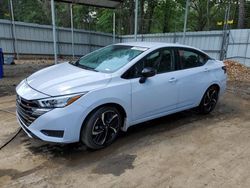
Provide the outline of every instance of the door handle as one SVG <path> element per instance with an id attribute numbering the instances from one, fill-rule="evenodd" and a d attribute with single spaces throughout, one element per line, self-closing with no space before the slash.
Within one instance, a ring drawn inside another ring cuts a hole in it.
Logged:
<path id="1" fill-rule="evenodd" d="M 209 72 L 209 70 L 210 69 L 206 68 L 205 67 L 204 72 Z"/>
<path id="2" fill-rule="evenodd" d="M 178 80 L 175 78 L 170 78 L 169 81 L 171 83 L 176 82 Z"/>

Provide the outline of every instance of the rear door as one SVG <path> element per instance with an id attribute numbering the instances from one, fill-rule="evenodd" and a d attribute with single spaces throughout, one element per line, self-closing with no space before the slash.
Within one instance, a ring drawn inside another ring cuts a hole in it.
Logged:
<path id="1" fill-rule="evenodd" d="M 209 70 L 206 65 L 205 65 L 208 60 L 208 57 L 204 54 L 198 51 L 192 49 L 186 48 L 176 48 L 176 52 L 178 65 L 179 69 L 176 73 L 176 75 L 178 80 L 177 85 L 178 83 L 179 92 L 177 108 L 185 108 L 192 107 L 198 105 L 199 102 L 210 82 L 211 82 Z"/>

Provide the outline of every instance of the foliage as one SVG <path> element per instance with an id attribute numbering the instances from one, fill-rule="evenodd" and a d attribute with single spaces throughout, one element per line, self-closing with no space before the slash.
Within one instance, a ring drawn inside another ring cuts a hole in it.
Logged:
<path id="1" fill-rule="evenodd" d="M 212 30 L 223 29 L 223 24 L 218 26 L 217 22 L 221 22 L 224 23 L 225 12 L 230 3 L 231 5 L 229 19 L 234 21 L 232 25 L 229 25 L 230 28 L 237 28 L 238 24 L 238 21 L 240 21 L 241 28 L 250 28 L 250 1 L 246 0 L 190 0 L 189 17 L 188 15 L 187 30 L 189 31 Z M 185 8 L 186 0 L 139 0 L 138 29 L 139 33 L 179 32 L 183 30 Z M 91 7 L 82 5 L 74 5 L 73 7 L 74 19 L 74 28 L 107 32 L 112 32 L 113 10 L 108 9 Z M 36 23 L 41 24 L 51 24 L 50 0 L 13 0 L 15 20 L 19 21 Z M 119 34 L 132 34 L 134 31 L 134 0 L 124 0 L 124 1 L 120 8 L 116 10 L 114 10 L 116 14 L 116 32 Z M 70 5 L 65 3 L 60 3 L 56 2 L 56 25 L 63 27 L 70 27 L 71 23 L 70 18 Z M 0 19 L 11 19 L 9 8 L 9 0 L 0 0 Z M 240 2 L 242 6 L 239 6 Z"/>

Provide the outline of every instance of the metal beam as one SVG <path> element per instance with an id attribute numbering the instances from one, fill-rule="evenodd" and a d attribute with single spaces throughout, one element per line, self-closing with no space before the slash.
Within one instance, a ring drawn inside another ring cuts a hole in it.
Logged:
<path id="1" fill-rule="evenodd" d="M 135 12 L 134 10 L 135 14 L 135 18 L 134 29 L 134 40 L 137 41 L 137 37 L 138 25 L 138 0 L 135 0 Z"/>
<path id="2" fill-rule="evenodd" d="M 222 42 L 220 56 L 220 60 L 221 60 L 225 59 L 228 45 L 228 39 L 229 35 L 228 30 L 228 22 L 230 14 L 231 4 L 229 0 L 228 5 L 227 7 L 226 7 L 224 19 L 223 32 Z"/>
<path id="3" fill-rule="evenodd" d="M 57 64 L 57 49 L 56 36 L 56 32 L 55 17 L 55 11 L 54 0 L 51 0 L 51 8 L 52 22 L 53 36 L 53 40 L 54 56 L 54 63 Z"/>
<path id="4" fill-rule="evenodd" d="M 69 3 L 80 4 L 89 6 L 98 7 L 114 9 L 118 7 L 124 0 L 54 0 L 60 2 Z"/>
<path id="5" fill-rule="evenodd" d="M 75 55 L 74 50 L 74 30 L 73 15 L 73 4 L 70 4 L 70 9 L 71 23 L 71 34 L 72 48 L 72 54 L 73 60 Z"/>
<path id="6" fill-rule="evenodd" d="M 183 30 L 183 34 L 182 43 L 185 44 L 186 33 L 187 21 L 188 17 L 189 7 L 190 0 L 186 0 L 185 15 L 184 26 Z"/>

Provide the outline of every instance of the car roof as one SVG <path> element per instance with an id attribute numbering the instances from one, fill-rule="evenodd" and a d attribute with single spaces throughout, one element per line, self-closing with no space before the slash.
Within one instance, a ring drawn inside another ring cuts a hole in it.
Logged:
<path id="1" fill-rule="evenodd" d="M 176 43 L 172 43 L 156 42 L 147 42 L 141 41 L 143 42 L 129 42 L 119 43 L 115 45 L 124 45 L 140 47 L 152 49 L 151 48 L 171 47 L 178 47 L 189 48 L 197 50 L 204 53 L 206 53 L 197 48 L 186 45 L 184 45 Z"/>
<path id="2" fill-rule="evenodd" d="M 176 43 L 171 43 L 155 42 L 126 42 L 122 43 L 119 43 L 115 45 L 125 45 L 132 46 L 143 47 L 148 48 L 163 47 L 168 47 L 172 46 L 171 47 L 175 46 L 182 47 L 188 47 L 190 46 L 183 45 Z"/>

